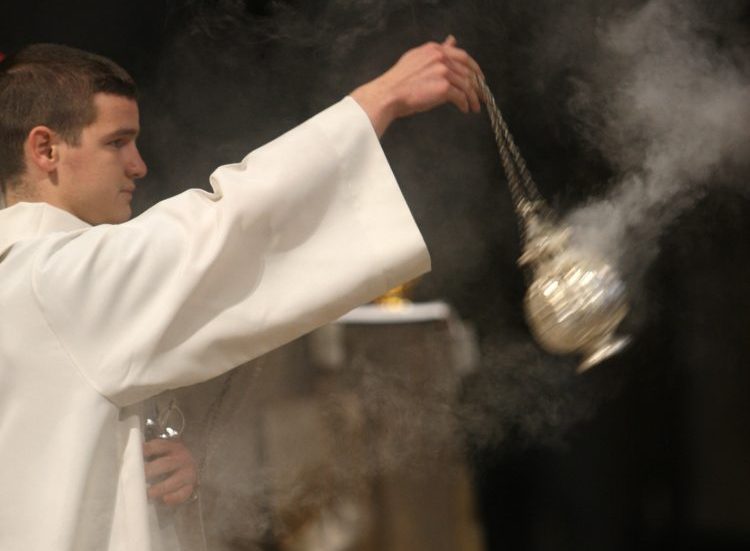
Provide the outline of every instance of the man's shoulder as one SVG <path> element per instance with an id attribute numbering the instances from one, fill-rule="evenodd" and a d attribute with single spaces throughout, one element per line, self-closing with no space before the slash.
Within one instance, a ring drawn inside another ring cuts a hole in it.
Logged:
<path id="1" fill-rule="evenodd" d="M 66 232 L 84 229 L 90 226 L 69 212 L 43 202 L 22 202 L 7 208 L 0 210 L 0 255 L 5 254 L 8 249 L 19 242 L 42 237 L 58 232 Z"/>

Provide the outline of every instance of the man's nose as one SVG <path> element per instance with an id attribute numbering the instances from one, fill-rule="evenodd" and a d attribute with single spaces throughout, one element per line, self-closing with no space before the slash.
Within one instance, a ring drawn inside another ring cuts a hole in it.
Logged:
<path id="1" fill-rule="evenodd" d="M 127 165 L 127 176 L 134 180 L 142 178 L 146 175 L 148 171 L 147 167 L 140 154 L 137 148 L 134 148 L 133 154 Z"/>

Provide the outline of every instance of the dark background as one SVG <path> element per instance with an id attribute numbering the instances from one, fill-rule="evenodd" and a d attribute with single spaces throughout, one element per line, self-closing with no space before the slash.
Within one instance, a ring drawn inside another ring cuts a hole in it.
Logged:
<path id="1" fill-rule="evenodd" d="M 383 144 L 433 254 L 434 271 L 417 287 L 418 299 L 445 298 L 476 325 L 484 355 L 482 367 L 466 381 L 460 412 L 467 420 L 466 433 L 489 550 L 750 549 L 750 321 L 748 287 L 750 268 L 750 215 L 745 171 L 716 174 L 695 204 L 664 229 L 659 238 L 660 251 L 638 292 L 639 317 L 628 322 L 635 341 L 623 354 L 581 376 L 573 375 L 573 360 L 549 358 L 532 344 L 520 314 L 524 283 L 515 265 L 519 250 L 515 221 L 488 125 L 483 116 L 462 117 L 450 106 L 394 125 Z M 539 44 L 559 32 L 571 52 L 584 51 L 596 38 L 594 21 L 644 2 L 465 1 L 303 2 L 152 0 L 109 2 L 87 0 L 74 3 L 46 1 L 4 2 L 0 8 L 0 51 L 11 52 L 25 44 L 42 41 L 69 44 L 112 57 L 132 73 L 141 86 L 142 152 L 151 169 L 138 194 L 138 209 L 189 187 L 203 186 L 215 165 L 231 162 L 385 70 L 406 48 L 453 33 L 480 62 L 544 195 L 561 211 L 606 192 L 614 172 L 597 150 L 581 138 L 567 104 L 580 69 L 575 57 L 540 55 Z M 738 40 L 747 46 L 748 2 L 730 2 L 729 16 L 714 27 L 715 41 Z M 555 23 L 572 15 L 582 21 L 575 33 Z M 717 9 L 708 2 L 701 4 L 709 20 Z"/>

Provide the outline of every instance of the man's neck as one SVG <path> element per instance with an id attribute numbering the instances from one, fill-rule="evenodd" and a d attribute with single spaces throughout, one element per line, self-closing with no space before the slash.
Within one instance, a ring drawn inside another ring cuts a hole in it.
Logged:
<path id="1" fill-rule="evenodd" d="M 23 202 L 30 202 L 34 200 L 21 197 L 15 194 L 6 192 L 3 195 L 2 199 L 3 207 L 10 207 L 18 203 Z"/>
<path id="2" fill-rule="evenodd" d="M 32 184 L 27 181 L 24 181 L 12 186 L 5 186 L 2 199 L 5 207 L 9 207 L 21 202 L 50 202 L 35 191 L 39 189 L 39 186 Z"/>

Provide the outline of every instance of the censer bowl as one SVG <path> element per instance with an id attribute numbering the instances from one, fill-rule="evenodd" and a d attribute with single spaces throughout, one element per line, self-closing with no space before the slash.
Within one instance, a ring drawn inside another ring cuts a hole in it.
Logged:
<path id="1" fill-rule="evenodd" d="M 525 296 L 525 314 L 532 333 L 539 343 L 550 352 L 558 354 L 578 353 L 584 355 L 577 371 L 582 372 L 624 348 L 629 343 L 629 338 L 614 335 L 616 330 L 628 311 L 625 288 L 616 271 L 609 265 L 575 249 L 568 249 L 535 266 L 534 279 Z"/>
<path id="2" fill-rule="evenodd" d="M 518 264 L 529 269 L 534 278 L 525 295 L 525 312 L 528 324 L 536 340 L 549 352 L 559 354 L 582 354 L 583 358 L 578 370 L 584 371 L 624 348 L 630 338 L 616 336 L 615 331 L 628 311 L 625 287 L 617 272 L 610 265 L 571 243 L 571 228 L 559 226 L 555 221 L 557 217 L 541 195 L 516 145 L 491 92 L 483 78 L 477 76 L 477 86 L 486 105 L 522 234 L 523 252 Z"/>

